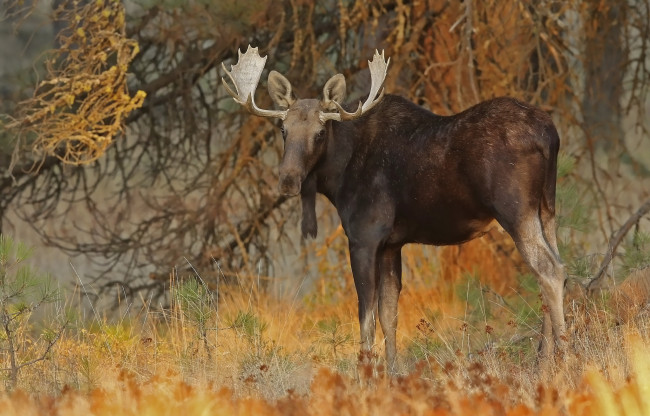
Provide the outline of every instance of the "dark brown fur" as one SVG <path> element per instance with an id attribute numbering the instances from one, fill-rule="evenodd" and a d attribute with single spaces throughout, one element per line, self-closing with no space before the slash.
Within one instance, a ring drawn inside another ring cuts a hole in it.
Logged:
<path id="1" fill-rule="evenodd" d="M 376 107 L 358 119 L 344 122 L 328 121 L 323 125 L 316 122 L 322 103 L 316 100 L 289 100 L 288 113 L 284 122 L 285 152 L 280 168 L 280 190 L 291 195 L 300 192 L 303 208 L 302 231 L 305 236 L 316 236 L 315 192 L 325 195 L 336 208 L 349 241 L 350 259 L 359 301 L 362 352 L 368 352 L 374 344 L 375 314 L 377 310 L 386 341 L 386 352 L 389 368 L 394 369 L 396 353 L 397 300 L 401 289 L 401 247 L 409 243 L 440 245 L 458 244 L 482 235 L 495 218 L 513 238 L 520 252 L 539 278 L 545 303 L 548 307 L 543 326 L 542 352 L 548 355 L 553 348 L 550 338 L 562 347 L 565 324 L 561 306 L 564 274 L 557 249 L 555 229 L 555 184 L 559 137 L 550 117 L 541 110 L 511 98 L 499 98 L 484 102 L 454 116 L 438 116 L 398 96 L 386 95 Z"/>

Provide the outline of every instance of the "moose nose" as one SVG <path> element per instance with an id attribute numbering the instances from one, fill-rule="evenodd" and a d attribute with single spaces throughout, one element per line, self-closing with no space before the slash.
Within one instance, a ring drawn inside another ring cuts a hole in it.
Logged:
<path id="1" fill-rule="evenodd" d="M 300 192 L 301 187 L 301 183 L 300 176 L 296 173 L 280 173 L 279 182 L 279 190 L 281 194 L 289 196 L 296 195 Z"/>

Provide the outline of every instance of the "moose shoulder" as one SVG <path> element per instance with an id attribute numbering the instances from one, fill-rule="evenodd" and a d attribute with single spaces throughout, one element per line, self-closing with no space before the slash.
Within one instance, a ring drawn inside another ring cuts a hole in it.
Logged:
<path id="1" fill-rule="evenodd" d="M 349 241 L 350 258 L 358 299 L 362 353 L 370 351 L 374 343 L 376 309 L 385 339 L 388 368 L 394 369 L 396 353 L 397 302 L 401 288 L 401 247 L 408 243 L 444 245 L 461 243 L 482 235 L 494 219 L 511 235 L 522 256 L 538 277 L 545 305 L 542 329 L 541 353 L 548 356 L 556 344 L 563 349 L 565 327 L 562 300 L 565 276 L 557 248 L 555 226 L 555 190 L 559 137 L 550 117 L 541 110 L 511 98 L 499 98 L 483 102 L 453 116 L 438 116 L 399 96 L 383 95 L 382 86 L 388 64 L 379 53 L 370 61 L 371 91 L 367 100 L 351 113 L 342 108 L 346 87 L 342 74 L 332 77 L 323 88 L 323 99 L 294 99 L 290 82 L 274 70 L 269 76 L 269 94 L 281 110 L 260 110 L 254 103 L 253 95 L 265 62 L 257 53 L 257 48 L 250 48 L 228 74 L 235 85 L 236 93 L 225 84 L 232 97 L 256 115 L 281 118 L 285 150 L 279 170 L 281 193 L 300 194 L 303 206 L 302 235 L 316 236 L 315 193 L 324 194 L 336 208 Z"/>

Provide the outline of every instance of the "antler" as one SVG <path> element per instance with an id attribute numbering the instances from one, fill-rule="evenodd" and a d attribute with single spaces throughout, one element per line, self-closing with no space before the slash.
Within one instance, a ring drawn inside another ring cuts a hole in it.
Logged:
<path id="1" fill-rule="evenodd" d="M 238 63 L 231 66 L 231 71 L 228 71 L 224 63 L 221 64 L 225 72 L 235 86 L 236 92 L 230 88 L 222 76 L 222 82 L 227 91 L 233 98 L 238 103 L 244 107 L 253 114 L 264 117 L 276 117 L 284 120 L 288 111 L 265 110 L 258 108 L 254 102 L 254 94 L 256 89 L 267 58 L 259 55 L 257 46 L 254 48 L 249 45 L 247 50 L 243 55 L 238 49 Z"/>
<path id="2" fill-rule="evenodd" d="M 356 119 L 371 109 L 383 98 L 384 90 L 382 87 L 385 79 L 388 66 L 390 62 L 390 58 L 386 62 L 383 49 L 380 55 L 376 49 L 372 61 L 368 60 L 371 79 L 371 83 L 370 94 L 364 103 L 359 102 L 359 105 L 356 111 L 352 113 L 345 111 L 337 101 L 333 101 L 339 111 L 336 113 L 329 113 L 321 112 L 320 118 L 323 123 L 328 120 L 334 120 L 339 121 Z"/>

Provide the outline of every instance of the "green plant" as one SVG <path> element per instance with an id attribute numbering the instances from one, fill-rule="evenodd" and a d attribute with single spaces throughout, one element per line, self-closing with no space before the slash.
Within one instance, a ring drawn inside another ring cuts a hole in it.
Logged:
<path id="1" fill-rule="evenodd" d="M 352 335 L 348 332 L 343 330 L 340 320 L 336 317 L 330 317 L 332 318 L 320 320 L 316 323 L 316 327 L 320 335 L 319 338 L 319 342 L 329 346 L 332 350 L 335 360 L 338 359 L 338 349 L 342 346 L 350 343 L 352 339 Z"/>
<path id="2" fill-rule="evenodd" d="M 631 241 L 624 245 L 625 252 L 623 256 L 623 261 L 622 266 L 624 275 L 628 275 L 632 270 L 643 268 L 650 265 L 650 234 L 636 230 L 633 234 Z"/>
<path id="3" fill-rule="evenodd" d="M 594 273 L 594 262 L 592 256 L 581 256 L 573 259 L 566 263 L 568 274 L 579 278 L 586 279 L 592 277 Z"/>
<path id="4" fill-rule="evenodd" d="M 210 358 L 212 348 L 208 340 L 208 332 L 211 328 L 210 324 L 213 323 L 216 310 L 215 301 L 212 294 L 204 283 L 197 278 L 190 278 L 174 285 L 171 290 L 173 299 L 178 310 L 188 322 L 196 327 L 198 335 L 202 342 L 205 350 Z"/>
<path id="5" fill-rule="evenodd" d="M 243 335 L 246 340 L 252 345 L 260 345 L 262 340 L 262 335 L 268 325 L 251 312 L 243 312 L 239 310 L 235 318 L 231 320 L 230 326 L 238 331 L 239 334 Z"/>
<path id="6" fill-rule="evenodd" d="M 456 294 L 461 301 L 466 304 L 466 312 L 464 320 L 474 323 L 484 321 L 492 316 L 491 305 L 485 301 L 484 292 L 484 287 L 476 273 L 463 273 L 462 277 L 455 287 Z"/>
<path id="7" fill-rule="evenodd" d="M 524 273 L 517 278 L 520 284 L 520 290 L 510 294 L 507 298 L 509 309 L 512 313 L 511 321 L 517 326 L 529 329 L 534 328 L 538 328 L 541 323 L 541 303 L 540 290 L 538 280 L 533 273 Z"/>
<path id="8" fill-rule="evenodd" d="M 590 224 L 589 214 L 590 208 L 584 205 L 584 198 L 572 175 L 575 168 L 576 161 L 574 157 L 563 153 L 558 154 L 557 171 L 557 178 L 558 180 L 556 190 L 557 212 L 557 223 L 558 227 L 568 228 L 580 231 L 584 231 L 588 229 Z"/>
<path id="9" fill-rule="evenodd" d="M 8 379 L 10 388 L 16 387 L 21 369 L 45 359 L 52 348 L 60 337 L 67 323 L 66 318 L 57 324 L 43 327 L 36 341 L 31 340 L 29 336 L 30 323 L 32 315 L 35 311 L 45 304 L 55 302 L 59 296 L 58 291 L 54 288 L 50 277 L 39 275 L 24 262 L 31 256 L 31 249 L 21 243 L 15 243 L 11 237 L 0 234 L 0 348 L 2 360 L 0 370 L 8 372 Z"/>

